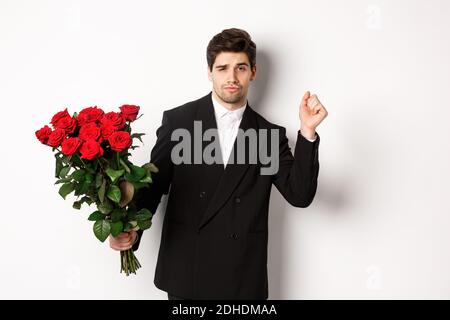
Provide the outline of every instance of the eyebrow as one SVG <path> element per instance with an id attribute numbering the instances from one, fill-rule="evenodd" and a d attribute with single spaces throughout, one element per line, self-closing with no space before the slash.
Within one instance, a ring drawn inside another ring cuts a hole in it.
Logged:
<path id="1" fill-rule="evenodd" d="M 237 66 L 245 65 L 245 66 L 249 67 L 249 64 L 245 62 L 240 62 L 242 63 L 237 63 Z M 221 65 L 215 67 L 217 68 L 222 68 L 228 66 L 228 64 L 224 64 L 226 65 Z"/>

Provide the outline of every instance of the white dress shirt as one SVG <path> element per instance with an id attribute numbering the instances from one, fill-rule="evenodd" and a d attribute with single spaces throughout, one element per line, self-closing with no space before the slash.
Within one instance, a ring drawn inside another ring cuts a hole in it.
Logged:
<path id="1" fill-rule="evenodd" d="M 222 158 L 225 168 L 227 164 L 234 144 L 236 139 L 241 120 L 244 112 L 247 105 L 247 102 L 238 108 L 232 111 L 229 110 L 220 104 L 212 94 L 212 99 L 213 103 L 215 116 L 218 129 L 219 142 L 222 155 Z"/>
<path id="2" fill-rule="evenodd" d="M 241 120 L 242 120 L 243 114 L 247 105 L 247 102 L 238 108 L 233 111 L 229 110 L 218 102 L 212 94 L 212 99 L 216 121 L 218 129 L 219 142 L 222 155 L 222 158 L 225 168 L 227 164 L 234 144 L 236 139 Z M 316 135 L 314 139 L 305 138 L 311 142 L 314 142 L 316 138 Z"/>

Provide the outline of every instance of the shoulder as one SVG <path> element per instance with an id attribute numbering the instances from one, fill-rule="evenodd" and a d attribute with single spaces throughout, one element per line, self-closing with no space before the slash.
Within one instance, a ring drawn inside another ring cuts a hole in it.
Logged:
<path id="1" fill-rule="evenodd" d="M 277 129 L 285 132 L 286 131 L 285 127 L 282 126 L 269 121 L 260 114 L 256 112 L 256 111 L 252 109 L 253 114 L 254 113 L 256 119 L 257 125 L 258 123 L 258 128 L 265 129 Z"/>
<path id="2" fill-rule="evenodd" d="M 200 105 L 206 103 L 208 98 L 210 94 L 204 96 L 195 100 L 189 101 L 181 105 L 168 109 L 164 111 L 164 116 L 168 118 L 169 121 L 174 121 L 176 122 L 182 120 L 193 119 L 196 114 L 198 109 Z"/>

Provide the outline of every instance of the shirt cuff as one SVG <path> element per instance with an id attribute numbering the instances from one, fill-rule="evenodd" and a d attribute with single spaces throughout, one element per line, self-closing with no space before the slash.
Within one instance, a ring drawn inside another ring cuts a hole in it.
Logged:
<path id="1" fill-rule="evenodd" d="M 298 130 L 298 132 L 302 137 L 311 142 L 315 142 L 317 138 L 317 133 L 315 133 L 315 135 L 313 139 L 305 138 L 307 137 L 303 136 L 301 132 L 301 130 Z"/>

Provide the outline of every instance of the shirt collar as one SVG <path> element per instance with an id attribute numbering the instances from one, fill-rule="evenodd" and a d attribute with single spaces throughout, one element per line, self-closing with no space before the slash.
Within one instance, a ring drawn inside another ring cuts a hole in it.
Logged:
<path id="1" fill-rule="evenodd" d="M 226 115 L 233 115 L 236 119 L 241 120 L 244 112 L 247 105 L 247 102 L 237 109 L 231 111 L 226 108 L 217 101 L 214 97 L 214 95 L 211 95 L 214 109 L 216 117 L 219 119 Z"/>

